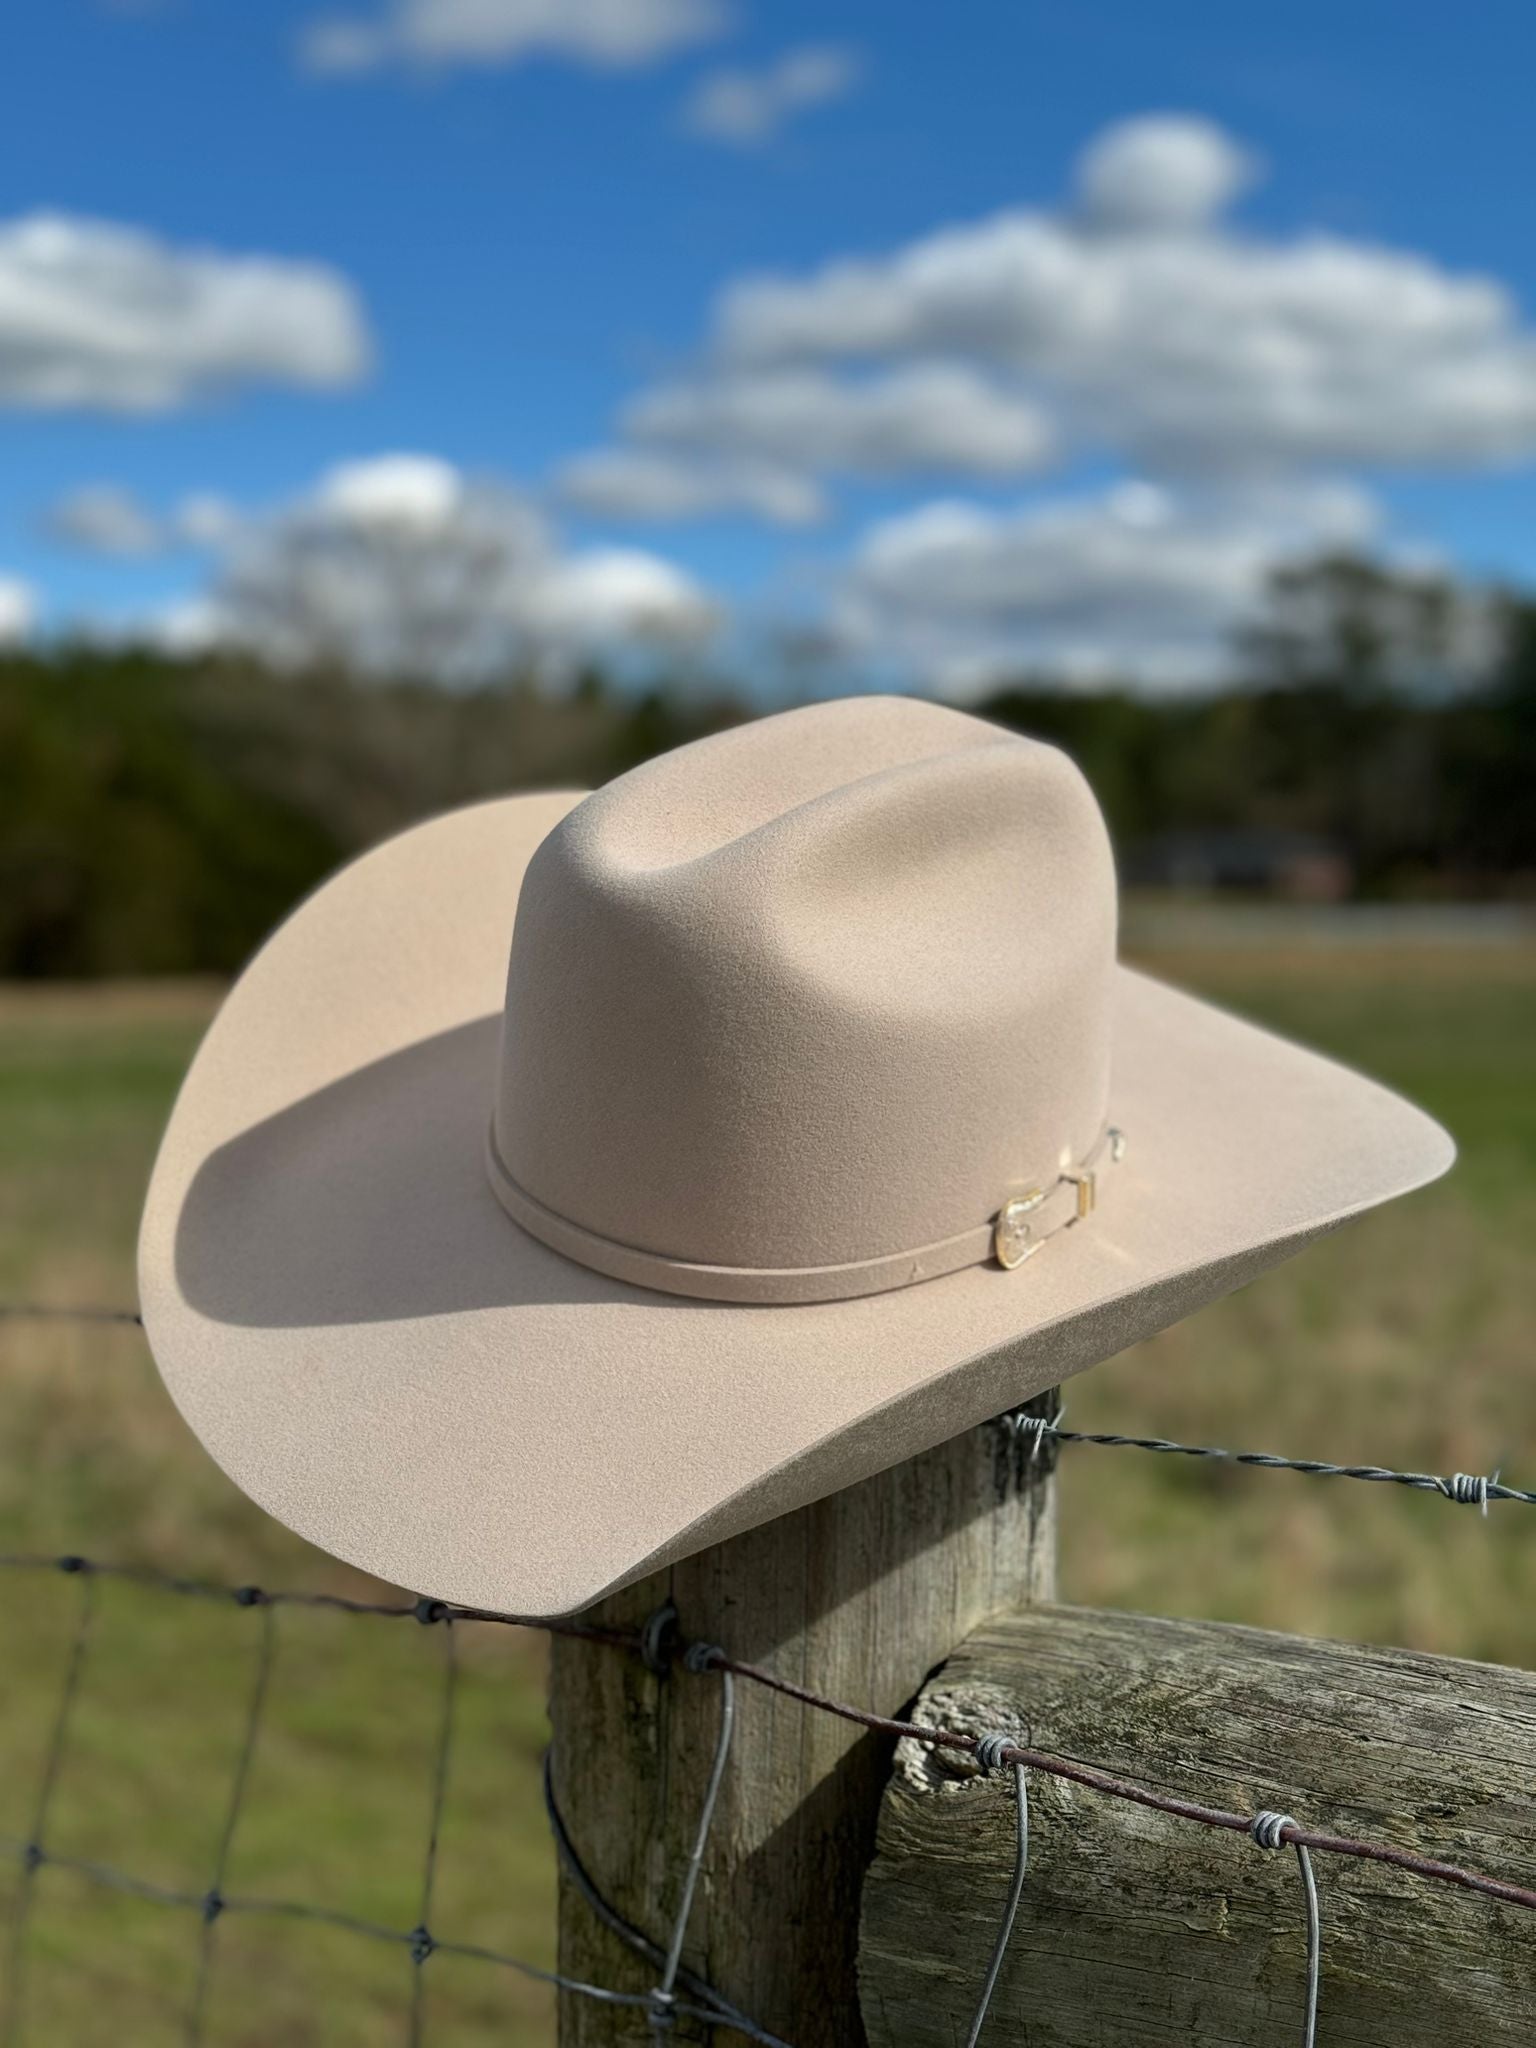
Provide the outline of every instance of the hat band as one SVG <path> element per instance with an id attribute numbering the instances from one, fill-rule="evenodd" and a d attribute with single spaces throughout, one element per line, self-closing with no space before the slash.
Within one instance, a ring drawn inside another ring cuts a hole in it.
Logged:
<path id="1" fill-rule="evenodd" d="M 493 1124 L 487 1135 L 486 1160 L 491 1186 L 505 1212 L 531 1235 L 558 1253 L 609 1277 L 667 1293 L 734 1304 L 804 1304 L 847 1299 L 898 1289 L 993 1260 L 1009 1270 L 1022 1264 L 1055 1235 L 1091 1214 L 1096 1204 L 1098 1172 L 1102 1161 L 1119 1161 L 1125 1145 L 1121 1132 L 1107 1128 L 1077 1166 L 1062 1172 L 1052 1184 L 1012 1196 L 991 1219 L 944 1240 L 917 1249 L 844 1264 L 791 1268 L 734 1267 L 680 1260 L 591 1232 L 538 1201 L 515 1181 L 499 1154 Z"/>

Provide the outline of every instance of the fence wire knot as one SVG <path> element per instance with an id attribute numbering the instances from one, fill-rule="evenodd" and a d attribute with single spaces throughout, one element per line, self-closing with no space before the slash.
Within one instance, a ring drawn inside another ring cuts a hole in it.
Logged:
<path id="1" fill-rule="evenodd" d="M 1283 1830 L 1298 1826 L 1293 1816 L 1272 1810 L 1262 1810 L 1255 1816 L 1250 1828 L 1252 1839 L 1260 1848 L 1270 1851 L 1277 1851 L 1283 1844 Z"/>
<path id="2" fill-rule="evenodd" d="M 1028 1460 L 1031 1465 L 1038 1460 L 1046 1437 L 1055 1432 L 1059 1416 L 1055 1418 L 1019 1411 L 1006 1418 L 1016 1438 L 1023 1436 L 1029 1439 Z"/>
<path id="3" fill-rule="evenodd" d="M 1459 1472 L 1454 1474 L 1445 1490 L 1450 1498 L 1460 1504 L 1478 1506 L 1485 1517 L 1488 1511 L 1490 1477 L 1483 1475 L 1471 1475 Z"/>
<path id="4" fill-rule="evenodd" d="M 975 1754 L 978 1763 L 983 1770 L 990 1773 L 1000 1769 L 1006 1760 L 1005 1752 L 1015 1744 L 1015 1734 L 1009 1731 L 995 1731 L 977 1738 Z"/>

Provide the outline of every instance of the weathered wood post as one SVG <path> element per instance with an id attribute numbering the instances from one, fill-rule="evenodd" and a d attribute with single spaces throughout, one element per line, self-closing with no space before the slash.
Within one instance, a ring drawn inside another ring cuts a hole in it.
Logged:
<path id="1" fill-rule="evenodd" d="M 878 1714 L 894 1715 L 912 1701 L 930 1670 L 985 1618 L 1054 1593 L 1053 1448 L 994 1423 L 660 1573 L 602 1604 L 589 1618 L 632 1628 L 670 1598 L 684 1634 Z M 741 1685 L 732 1755 L 683 1958 L 753 2020 L 800 2048 L 854 2048 L 864 2041 L 856 1977 L 859 1901 L 891 1758 L 889 1741 L 752 1685 Z M 718 1679 L 678 1672 L 658 1681 L 637 1659 L 577 1640 L 555 1638 L 551 1682 L 555 1794 L 575 1846 L 604 1897 L 655 1940 L 666 1941 L 714 1747 L 720 1706 Z M 561 1971 L 616 1990 L 650 1991 L 657 1974 L 597 1922 L 587 1902 L 562 1878 L 559 1945 Z M 597 2048 L 646 2036 L 637 2012 L 566 1994 L 560 2006 L 561 2048 Z M 1056 1412 L 1053 1393 L 1031 1404 L 1032 1412 Z M 684 2022 L 673 2038 L 699 2038 Z"/>
<path id="2" fill-rule="evenodd" d="M 1306 1826 L 1440 1856 L 1529 1888 L 1536 1882 L 1536 1675 L 1421 1654 L 1329 1643 L 1232 1626 L 1043 1606 L 998 1618 L 967 1641 L 923 1689 L 916 1718 L 974 1733 L 1012 1725 L 1032 1746 L 1226 1811 L 1287 1811 Z M 984 2046 L 1025 2041 L 1037 2048 L 1166 2048 L 1169 2043 L 1285 2044 L 1301 2038 L 1305 1918 L 1294 1856 L 1036 1773 L 1030 1774 L 1030 1857 L 1023 1904 L 987 2020 Z M 1010 1773 L 982 1779 L 970 1759 L 903 1743 L 882 1807 L 878 1852 L 865 1883 L 860 1965 L 864 2020 L 871 2048 L 955 2048 L 973 2012 L 1011 1875 L 1015 1834 Z M 1322 1918 L 1321 2048 L 1488 2048 L 1536 2041 L 1536 1913 L 1372 1862 L 1316 1855 Z"/>

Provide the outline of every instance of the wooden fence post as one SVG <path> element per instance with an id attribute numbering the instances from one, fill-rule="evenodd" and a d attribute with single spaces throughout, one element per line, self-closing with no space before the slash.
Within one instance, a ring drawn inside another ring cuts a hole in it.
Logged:
<path id="1" fill-rule="evenodd" d="M 909 1704 L 932 1668 L 989 1615 L 1054 1593 L 1053 1446 L 992 1423 L 830 1498 L 692 1557 L 601 1604 L 589 1618 L 632 1628 L 670 1598 L 686 1638 L 711 1642 L 812 1688 L 889 1716 Z M 750 1685 L 739 1686 L 736 1736 L 683 1959 L 748 2016 L 798 2048 L 856 2048 L 864 2041 L 856 1983 L 858 1909 L 892 1751 L 889 1741 Z M 604 1897 L 654 1939 L 666 1941 L 719 1727 L 720 1679 L 677 1671 L 659 1681 L 635 1658 L 573 1639 L 553 1639 L 551 1696 L 555 1794 L 575 1847 Z M 645 1992 L 658 1975 L 599 1924 L 577 1891 L 561 1877 L 559 1954 L 562 1972 L 608 1988 Z M 561 2048 L 598 2048 L 645 2039 L 644 2015 L 565 1993 L 559 2010 Z M 1032 1412 L 1056 1412 L 1054 1393 L 1031 1403 Z M 674 2040 L 702 2038 L 680 2021 Z"/>
<path id="2" fill-rule="evenodd" d="M 1286 1811 L 1305 1826 L 1437 1855 L 1530 1888 L 1536 1881 L 1536 1674 L 1400 1651 L 1320 1642 L 1240 1627 L 1041 1606 L 984 1626 L 924 1686 L 916 1717 L 973 1733 L 1013 1726 L 1033 1747 L 1230 1812 Z M 1029 1776 L 1030 1860 L 1021 1909 L 987 2022 L 983 2047 L 1028 2039 L 1031 2048 L 1158 2048 L 1194 2040 L 1268 2047 L 1301 2040 L 1306 1921 L 1295 1855 L 1034 1773 Z M 965 2037 L 1008 1890 L 1015 1847 L 1011 1772 L 982 1781 L 970 1759 L 902 1744 L 882 1808 L 878 1853 L 866 1882 L 859 1968 L 867 2037 L 874 2048 L 950 2048 Z M 1318 1853 L 1314 1859 L 1323 1922 L 1319 2048 L 1490 2048 L 1536 2041 L 1536 1913 L 1374 1863 Z"/>

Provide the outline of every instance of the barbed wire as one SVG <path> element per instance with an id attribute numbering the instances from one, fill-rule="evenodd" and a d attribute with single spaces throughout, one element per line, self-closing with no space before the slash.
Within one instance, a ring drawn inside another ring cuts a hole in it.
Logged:
<path id="1" fill-rule="evenodd" d="M 1348 1479 L 1376 1484 L 1385 1483 L 1436 1494 L 1457 1504 L 1478 1506 L 1485 1513 L 1491 1500 L 1536 1506 L 1536 1493 L 1502 1484 L 1497 1473 L 1490 1476 L 1456 1473 L 1449 1477 L 1372 1465 L 1345 1465 L 1262 1452 L 1235 1451 L 1228 1448 L 1190 1444 L 1168 1439 L 1066 1429 L 1059 1420 L 1016 1409 L 998 1420 L 1016 1435 L 1034 1438 L 1033 1450 L 1046 1437 L 1058 1443 L 1133 1449 L 1151 1453 L 1225 1462 L 1251 1468 L 1290 1471 L 1309 1476 Z"/>

